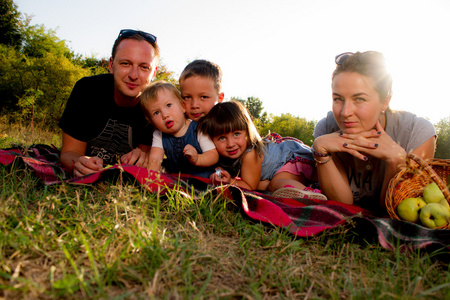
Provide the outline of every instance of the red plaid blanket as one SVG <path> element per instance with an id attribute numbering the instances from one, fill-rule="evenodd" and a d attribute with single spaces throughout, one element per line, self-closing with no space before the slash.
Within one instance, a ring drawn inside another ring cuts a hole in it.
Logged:
<path id="1" fill-rule="evenodd" d="M 45 145 L 35 145 L 28 149 L 13 148 L 0 150 L 0 163 L 6 166 L 17 165 L 23 165 L 32 169 L 47 184 L 57 184 L 63 182 L 74 184 L 91 184 L 103 179 L 110 178 L 119 174 L 133 178 L 150 191 L 164 193 L 169 190 L 176 188 L 187 197 L 200 197 L 206 193 L 221 193 L 225 197 L 236 202 L 246 215 L 252 219 L 284 228 L 294 235 L 305 237 L 316 235 L 322 232 L 350 222 L 354 222 L 357 233 L 365 237 L 374 238 L 386 249 L 393 249 L 397 245 L 406 248 L 445 247 L 450 248 L 450 230 L 432 230 L 412 223 L 384 218 L 378 218 L 371 216 L 369 212 L 356 206 L 337 202 L 306 199 L 276 199 L 263 193 L 247 190 L 230 185 L 221 187 L 213 186 L 208 179 L 182 174 L 178 176 L 171 174 L 158 173 L 130 165 L 116 165 L 96 173 L 80 177 L 74 178 L 59 164 L 59 149 Z"/>

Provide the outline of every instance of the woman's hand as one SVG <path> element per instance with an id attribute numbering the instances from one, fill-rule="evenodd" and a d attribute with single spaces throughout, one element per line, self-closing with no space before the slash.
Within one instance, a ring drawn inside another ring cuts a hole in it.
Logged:
<path id="1" fill-rule="evenodd" d="M 376 125 L 376 129 L 374 129 L 356 134 L 349 134 L 341 133 L 340 136 L 343 141 L 342 147 L 346 149 L 342 152 L 347 152 L 360 159 L 364 160 L 368 159 L 367 154 L 378 159 L 383 160 L 389 163 L 396 164 L 404 162 L 406 155 L 406 151 L 387 134 L 382 127 L 379 120 Z"/>
<path id="2" fill-rule="evenodd" d="M 385 188 L 386 184 L 394 175 L 398 171 L 401 164 L 405 162 L 406 153 L 404 149 L 392 140 L 392 139 L 384 130 L 378 121 L 375 129 L 353 134 L 338 132 L 324 135 L 319 137 L 315 140 L 313 145 L 316 152 L 323 155 L 332 154 L 339 152 L 346 152 L 361 160 L 368 160 L 369 156 L 386 161 L 386 170 L 383 179 L 383 185 L 382 196 L 385 192 Z M 318 160 L 317 167 L 320 185 L 322 190 L 329 199 L 333 199 L 340 202 L 351 204 L 353 203 L 353 195 L 349 185 L 347 174 L 341 160 L 333 155 L 331 161 L 324 163 L 325 157 L 316 154 L 315 159 Z"/>
<path id="3" fill-rule="evenodd" d="M 346 152 L 364 161 L 364 155 L 362 154 L 355 148 L 348 147 L 348 144 L 356 142 L 360 138 L 360 134 L 345 134 L 339 131 L 332 133 L 323 135 L 315 139 L 313 146 L 314 150 L 317 154 L 316 157 L 326 157 L 334 153 L 342 152 Z"/>

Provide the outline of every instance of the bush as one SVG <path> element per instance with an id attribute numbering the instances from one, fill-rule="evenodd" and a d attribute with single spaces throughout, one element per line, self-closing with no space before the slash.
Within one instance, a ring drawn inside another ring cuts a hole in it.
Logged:
<path id="1" fill-rule="evenodd" d="M 438 136 L 435 157 L 437 158 L 446 159 L 450 159 L 450 117 L 448 117 L 441 120 L 435 125 Z"/>

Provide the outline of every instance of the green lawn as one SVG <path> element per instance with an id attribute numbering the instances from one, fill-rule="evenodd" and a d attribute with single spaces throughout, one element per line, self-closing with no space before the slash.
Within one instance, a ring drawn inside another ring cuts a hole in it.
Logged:
<path id="1" fill-rule="evenodd" d="M 221 197 L 206 196 L 200 200 L 190 201 L 174 191 L 165 197 L 150 193 L 137 184 L 118 178 L 89 186 L 61 185 L 46 186 L 27 169 L 0 166 L 0 299 L 281 299 L 447 299 L 450 295 L 450 279 L 448 254 L 441 251 L 418 251 L 405 253 L 385 250 L 375 241 L 365 241 L 357 236 L 350 223 L 311 238 L 298 238 L 279 228 L 255 222 L 247 218 L 235 204 Z M 0 146 L 5 149 L 7 143 L 30 144 L 38 140 L 27 140 L 21 136 L 20 128 L 1 127 Z M 41 143 L 53 143 L 58 135 L 38 133 Z"/>

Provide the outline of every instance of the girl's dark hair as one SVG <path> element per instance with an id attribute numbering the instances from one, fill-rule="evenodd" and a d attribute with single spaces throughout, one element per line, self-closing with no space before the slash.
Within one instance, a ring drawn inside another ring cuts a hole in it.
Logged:
<path id="1" fill-rule="evenodd" d="M 253 145 L 256 149 L 259 156 L 264 152 L 265 147 L 261 138 L 245 106 L 241 102 L 232 100 L 232 101 L 221 102 L 216 104 L 205 117 L 200 120 L 198 126 L 198 130 L 212 138 L 224 134 L 240 130 L 246 131 L 247 136 L 247 143 L 249 147 Z"/>
<path id="2" fill-rule="evenodd" d="M 380 96 L 381 102 L 392 96 L 392 78 L 386 66 L 384 57 L 382 53 L 374 51 L 368 51 L 366 52 L 359 52 L 347 54 L 343 54 L 340 60 L 337 57 L 337 65 L 332 75 L 332 80 L 339 74 L 343 72 L 355 72 L 371 79 L 374 83 L 374 87 Z"/>

